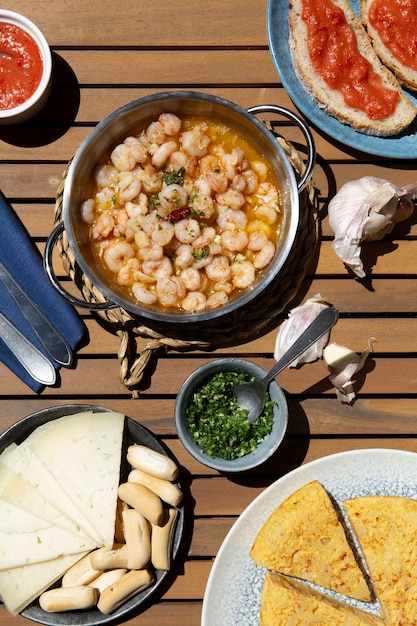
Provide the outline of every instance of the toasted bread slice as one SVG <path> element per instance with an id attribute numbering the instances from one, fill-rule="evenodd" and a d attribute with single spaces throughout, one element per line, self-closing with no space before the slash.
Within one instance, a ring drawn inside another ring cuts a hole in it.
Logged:
<path id="1" fill-rule="evenodd" d="M 349 125 L 355 130 L 365 134 L 377 136 L 391 136 L 399 134 L 409 126 L 417 114 L 417 110 L 406 96 L 397 80 L 391 72 L 382 65 L 367 36 L 365 30 L 351 8 L 348 0 L 329 0 L 342 10 L 347 22 L 352 28 L 360 54 L 370 63 L 374 72 L 381 78 L 383 87 L 398 93 L 398 100 L 393 113 L 381 119 L 371 119 L 363 110 L 347 105 L 342 92 L 329 86 L 321 75 L 315 71 L 309 54 L 307 26 L 302 17 L 303 5 L 303 0 L 290 0 L 289 11 L 289 27 L 290 33 L 289 44 L 295 73 L 306 91 L 320 108 L 343 123 Z"/>
<path id="2" fill-rule="evenodd" d="M 360 5 L 360 17 L 370 39 L 373 47 L 375 51 L 385 66 L 391 70 L 401 84 L 413 90 L 417 90 L 417 71 L 399 60 L 392 50 L 383 41 L 380 34 L 369 18 L 369 12 L 374 0 L 361 0 Z M 411 46 L 409 40 L 405 40 L 404 43 L 408 50 L 413 51 L 417 62 L 417 50 Z"/>
<path id="3" fill-rule="evenodd" d="M 250 554 L 255 563 L 272 570 L 306 580 L 349 597 L 368 602 L 372 597 L 365 577 L 357 561 L 346 536 L 344 528 L 327 493 L 318 481 L 312 481 L 287 498 L 271 515 L 260 530 L 253 544 Z"/>
<path id="4" fill-rule="evenodd" d="M 375 592 L 384 611 L 388 616 L 388 624 L 409 626 L 417 624 L 417 500 L 395 496 L 366 496 L 349 500 L 343 503 L 354 532 L 359 542 L 369 569 Z"/>
<path id="5" fill-rule="evenodd" d="M 326 625 L 337 626 L 383 626 L 385 622 L 376 615 L 347 604 L 342 604 L 337 600 L 327 596 L 323 596 L 315 590 L 304 586 L 295 580 L 274 572 L 268 572 L 265 578 L 262 595 L 260 613 L 260 626 L 282 625 L 301 626 L 309 625 L 322 626 Z"/>

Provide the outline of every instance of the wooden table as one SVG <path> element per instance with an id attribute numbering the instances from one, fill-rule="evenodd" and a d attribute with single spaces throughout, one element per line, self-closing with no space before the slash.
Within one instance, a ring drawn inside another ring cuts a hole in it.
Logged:
<path id="1" fill-rule="evenodd" d="M 168 619 L 171 625 L 192 626 L 199 624 L 206 583 L 214 559 L 227 532 L 248 504 L 271 483 L 291 469 L 321 457 L 346 450 L 383 447 L 417 452 L 416 400 L 417 366 L 416 272 L 417 260 L 417 228 L 414 218 L 396 228 L 390 237 L 365 249 L 373 271 L 367 285 L 352 279 L 331 248 L 332 235 L 327 221 L 326 202 L 343 183 L 367 175 L 380 176 L 401 186 L 415 180 L 414 162 L 379 159 L 332 142 L 319 128 L 312 129 L 318 153 L 314 176 L 320 202 L 320 252 L 317 264 L 309 270 L 301 288 L 303 299 L 318 293 L 340 309 L 340 318 L 331 339 L 361 353 L 371 336 L 377 339 L 357 387 L 358 397 L 353 406 L 340 404 L 327 378 L 327 370 L 320 361 L 298 370 L 283 371 L 279 379 L 288 396 L 290 420 L 281 455 L 271 464 L 235 481 L 197 463 L 178 441 L 173 419 L 175 395 L 186 376 L 209 359 L 231 354 L 246 357 L 268 368 L 272 366 L 276 329 L 246 343 L 211 353 L 171 351 L 160 354 L 148 386 L 135 400 L 119 380 L 118 337 L 101 326 L 96 316 L 80 309 L 89 331 L 89 343 L 80 350 L 75 369 L 63 370 L 61 385 L 36 396 L 4 367 L 0 367 L 0 432 L 30 413 L 46 407 L 75 402 L 101 405 L 123 412 L 148 427 L 172 450 L 182 467 L 182 480 L 189 491 L 190 537 L 176 567 L 176 579 L 164 595 L 146 611 L 128 621 L 133 626 L 157 625 Z M 55 196 L 67 162 L 96 123 L 118 106 L 153 92 L 185 88 L 220 95 L 245 107 L 270 102 L 296 110 L 281 84 L 268 49 L 266 30 L 267 0 L 209 0 L 203 3 L 167 0 L 163 3 L 127 0 L 123 2 L 14 0 L 3 5 L 26 15 L 42 29 L 53 51 L 55 66 L 53 92 L 45 113 L 36 123 L 20 128 L 0 129 L 0 185 L 41 251 L 53 227 Z M 2 606 L 0 610 L 0 626 L 10 626 L 10 617 Z M 288 141 L 298 141 L 293 128 L 289 127 Z M 18 626 L 28 623 L 20 616 L 12 621 Z"/>

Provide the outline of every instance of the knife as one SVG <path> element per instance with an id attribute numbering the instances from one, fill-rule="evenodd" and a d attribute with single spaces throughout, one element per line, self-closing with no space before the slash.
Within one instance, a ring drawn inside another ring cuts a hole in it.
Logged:
<path id="1" fill-rule="evenodd" d="M 30 342 L 27 339 L 0 311 L 0 337 L 34 380 L 44 385 L 53 385 L 56 380 L 56 371 L 52 364 L 41 351 Z"/>
<path id="2" fill-rule="evenodd" d="M 11 296 L 47 353 L 58 363 L 65 366 L 69 366 L 72 361 L 72 353 L 71 349 L 67 343 L 36 303 L 27 293 L 3 263 L 0 260 L 0 280 L 3 285 Z"/>

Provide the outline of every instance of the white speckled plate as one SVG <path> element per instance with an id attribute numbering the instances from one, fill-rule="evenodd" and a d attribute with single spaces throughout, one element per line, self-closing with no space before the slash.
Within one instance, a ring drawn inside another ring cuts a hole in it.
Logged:
<path id="1" fill-rule="evenodd" d="M 344 452 L 319 459 L 298 468 L 276 481 L 262 493 L 250 504 L 230 530 L 224 541 L 214 562 L 206 588 L 202 613 L 202 626 L 230 626 L 234 624 L 241 626 L 259 626 L 259 612 L 262 589 L 266 570 L 262 568 L 256 568 L 249 554 L 252 544 L 261 527 L 277 506 L 296 490 L 312 480 L 318 480 L 337 501 L 365 495 L 398 495 L 417 499 L 417 454 L 405 451 L 385 449 L 370 449 Z"/>
<path id="2" fill-rule="evenodd" d="M 369 154 L 396 159 L 417 159 L 417 117 L 409 128 L 399 135 L 391 137 L 376 137 L 357 132 L 347 125 L 341 123 L 335 118 L 330 116 L 314 102 L 299 81 L 293 69 L 288 41 L 289 36 L 288 13 L 288 0 L 269 0 L 267 11 L 267 29 L 270 51 L 275 67 L 286 90 L 294 103 L 306 116 L 313 123 L 328 134 L 328 136 L 346 145 Z M 413 104 L 417 105 L 417 94 L 406 91 L 407 96 Z M 350 0 L 351 5 L 356 14 L 359 15 L 359 0 Z"/>

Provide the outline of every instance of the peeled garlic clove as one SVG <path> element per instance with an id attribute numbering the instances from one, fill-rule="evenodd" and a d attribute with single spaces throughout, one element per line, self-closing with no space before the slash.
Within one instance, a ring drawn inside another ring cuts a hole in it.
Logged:
<path id="1" fill-rule="evenodd" d="M 274 353 L 274 357 L 277 361 L 284 355 L 294 342 L 319 314 L 324 309 L 328 307 L 328 303 L 324 303 L 320 294 L 317 294 L 309 299 L 303 304 L 295 308 L 290 311 L 288 317 L 281 325 L 276 340 Z M 323 349 L 329 341 L 329 333 L 328 332 L 297 359 L 293 361 L 289 367 L 295 367 L 299 364 L 315 361 L 322 356 Z"/>
<path id="2" fill-rule="evenodd" d="M 337 397 L 341 402 L 350 403 L 354 400 L 356 396 L 353 386 L 353 378 L 356 373 L 362 369 L 372 347 L 372 342 L 376 340 L 373 338 L 368 340 L 367 348 L 359 355 L 348 348 L 334 343 L 327 345 L 323 352 L 323 358 L 327 365 L 330 373 L 329 379 L 335 388 Z"/>

